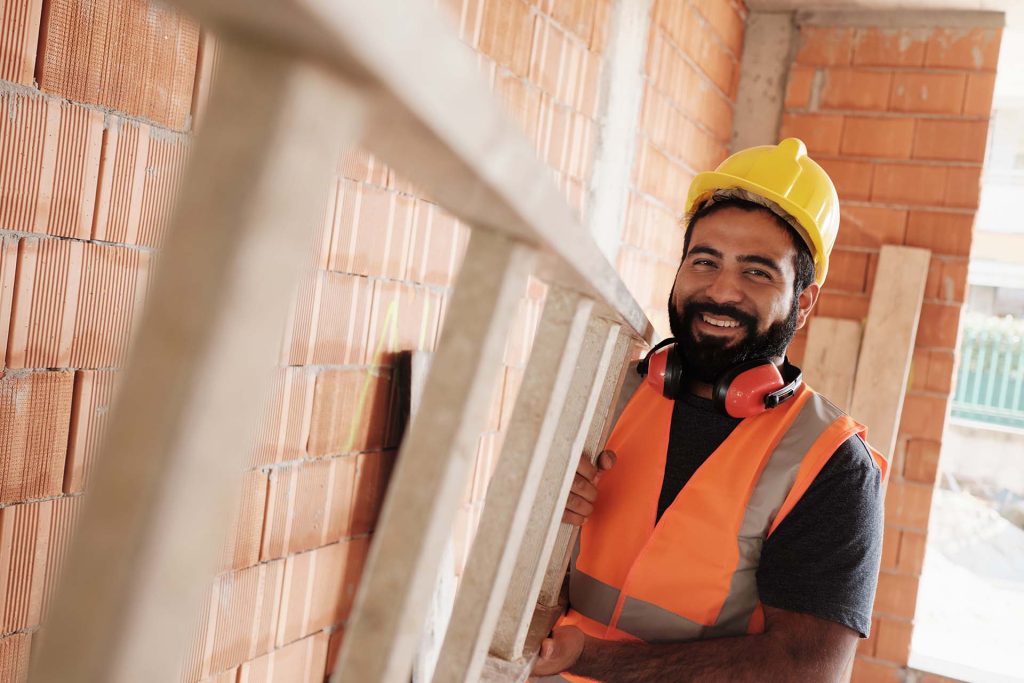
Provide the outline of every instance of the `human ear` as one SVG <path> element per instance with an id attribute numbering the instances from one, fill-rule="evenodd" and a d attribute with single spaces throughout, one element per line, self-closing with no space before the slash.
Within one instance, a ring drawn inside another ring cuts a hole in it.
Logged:
<path id="1" fill-rule="evenodd" d="M 816 283 L 810 283 L 798 296 L 798 308 L 797 329 L 803 328 L 810 313 L 817 301 L 820 291 L 820 286 Z"/>

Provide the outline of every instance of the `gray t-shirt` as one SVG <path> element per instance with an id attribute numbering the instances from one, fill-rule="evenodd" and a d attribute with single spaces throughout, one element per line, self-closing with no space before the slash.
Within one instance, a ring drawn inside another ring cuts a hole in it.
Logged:
<path id="1" fill-rule="evenodd" d="M 764 543 L 756 577 L 761 603 L 772 607 L 814 615 L 844 625 L 868 637 L 881 553 L 883 522 L 881 473 L 860 436 L 853 436 L 839 447 L 795 506 Z M 658 519 L 693 474 L 742 421 L 717 412 L 711 401 L 687 394 L 675 401 L 663 484 L 658 507 Z"/>

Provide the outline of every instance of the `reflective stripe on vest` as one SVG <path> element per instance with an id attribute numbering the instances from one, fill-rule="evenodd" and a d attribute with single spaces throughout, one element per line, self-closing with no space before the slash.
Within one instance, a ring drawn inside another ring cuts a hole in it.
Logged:
<path id="1" fill-rule="evenodd" d="M 849 421 L 848 428 L 829 431 L 842 440 L 863 429 L 827 400 L 808 389 L 803 389 L 809 394 L 770 454 L 746 502 L 737 537 L 738 557 L 732 571 L 727 594 L 712 623 L 700 623 L 653 603 L 628 594 L 623 597 L 619 589 L 580 570 L 573 561 L 570 588 L 570 603 L 573 610 L 593 621 L 649 642 L 679 641 L 747 633 L 753 616 L 759 605 L 756 576 L 762 546 L 772 524 L 797 479 L 802 463 L 811 456 L 819 457 L 823 448 L 829 449 L 828 455 L 841 443 L 818 444 L 819 438 L 834 425 L 846 426 L 841 420 Z M 621 599 L 622 604 L 616 620 L 615 613 Z M 629 575 L 633 581 L 633 569 Z"/>

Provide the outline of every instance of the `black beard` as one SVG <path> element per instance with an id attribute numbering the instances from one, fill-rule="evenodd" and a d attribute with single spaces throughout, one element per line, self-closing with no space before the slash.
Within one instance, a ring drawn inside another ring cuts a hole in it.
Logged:
<path id="1" fill-rule="evenodd" d="M 677 311 L 670 296 L 668 311 L 670 327 L 684 365 L 684 376 L 708 384 L 714 384 L 728 369 L 741 363 L 753 360 L 766 360 L 783 357 L 796 331 L 799 306 L 798 297 L 793 296 L 793 304 L 787 318 L 772 325 L 762 334 L 757 333 L 758 322 L 757 318 L 731 306 L 697 301 L 689 301 L 685 303 L 681 312 Z M 733 346 L 727 347 L 729 340 L 707 335 L 698 340 L 693 333 L 693 323 L 697 316 L 703 313 L 730 317 L 738 321 L 746 334 Z"/>

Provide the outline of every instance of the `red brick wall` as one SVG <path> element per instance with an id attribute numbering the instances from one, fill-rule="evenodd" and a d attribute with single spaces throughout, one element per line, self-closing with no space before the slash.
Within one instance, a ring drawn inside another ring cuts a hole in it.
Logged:
<path id="1" fill-rule="evenodd" d="M 0 117 L 0 330 L 4 330 L 4 372 L 0 382 L 0 612 L 0 672 L 21 681 L 29 648 L 52 594 L 76 511 L 88 481 L 133 326 L 145 299 L 150 267 L 165 236 L 166 219 L 188 151 L 193 120 L 200 118 L 216 58 L 215 43 L 201 39 L 196 24 L 141 0 L 13 0 L 4 4 L 0 51 L 0 97 L 8 115 Z M 399 439 L 393 362 L 396 351 L 433 349 L 469 231 L 379 161 L 355 149 L 339 160 L 318 234 L 283 334 L 281 353 L 245 472 L 238 515 L 183 666 L 183 680 L 232 681 L 240 670 L 248 677 L 300 680 L 300 671 L 321 671 L 340 640 Z M 655 1 L 645 75 L 645 101 L 619 267 L 631 289 L 664 332 L 664 304 L 682 245 L 677 220 L 690 177 L 724 158 L 729 140 L 746 10 L 739 1 Z M 570 203 L 584 218 L 598 122 L 598 96 L 611 0 L 443 0 L 438 9 L 452 17 L 461 38 L 476 54 L 480 72 L 521 126 Z M 474 472 L 456 524 L 456 572 L 461 570 L 525 367 L 546 289 L 535 281 L 520 306 Z"/>
<path id="2" fill-rule="evenodd" d="M 0 336 L 3 364 L 0 380 L 0 679 L 24 680 L 31 640 L 51 601 L 98 439 L 110 403 L 117 367 L 121 364 L 147 290 L 150 266 L 166 225 L 166 213 L 188 152 L 188 132 L 199 30 L 196 24 L 167 10 L 136 1 L 86 3 L 61 0 L 14 0 L 3 4 L 0 37 L 0 221 Z"/>
<path id="3" fill-rule="evenodd" d="M 690 181 L 697 172 L 713 168 L 728 155 L 747 10 L 743 3 L 724 0 L 683 1 L 677 0 L 654 0 L 644 76 L 644 98 L 630 198 L 617 265 L 620 274 L 661 334 L 668 337 L 667 299 L 682 252 L 682 232 L 678 226 Z"/>
<path id="4" fill-rule="evenodd" d="M 1000 35 L 999 29 L 966 28 L 890 29 L 841 26 L 802 26 L 798 52 L 789 72 L 782 135 L 800 136 L 833 177 L 842 203 L 842 222 L 827 281 L 816 314 L 860 320 L 866 317 L 880 245 L 899 244 L 929 248 L 933 252 L 898 439 L 887 495 L 885 541 L 871 638 L 861 642 L 854 681 L 901 680 L 907 661 L 939 450 L 951 392 L 960 314 L 963 305 L 973 221 L 977 206 Z"/>

